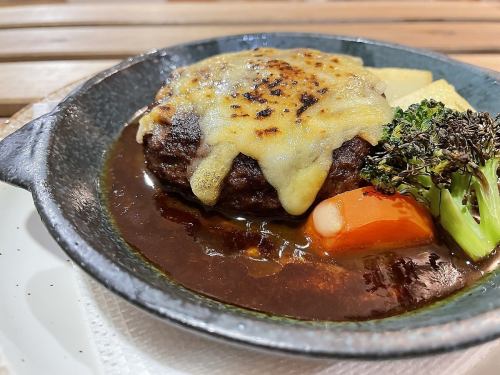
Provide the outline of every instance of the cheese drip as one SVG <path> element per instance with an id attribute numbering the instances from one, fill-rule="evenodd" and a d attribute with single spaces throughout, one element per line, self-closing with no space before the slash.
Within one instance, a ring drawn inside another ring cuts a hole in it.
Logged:
<path id="1" fill-rule="evenodd" d="M 383 125 L 391 121 L 394 113 L 383 95 L 384 86 L 380 80 L 363 67 L 360 59 L 344 55 L 335 55 L 308 49 L 283 50 L 268 48 L 217 55 L 190 66 L 176 70 L 169 81 L 159 92 L 156 99 L 162 102 L 141 119 L 137 138 L 138 142 L 156 126 L 162 126 L 178 112 L 194 111 L 198 116 L 204 144 L 209 151 L 194 168 L 190 183 L 193 192 L 205 205 L 215 205 L 221 186 L 236 156 L 240 153 L 256 159 L 267 181 L 276 189 L 283 208 L 292 215 L 300 215 L 310 207 L 326 178 L 332 162 L 332 152 L 346 141 L 358 135 L 372 144 L 378 143 Z"/>

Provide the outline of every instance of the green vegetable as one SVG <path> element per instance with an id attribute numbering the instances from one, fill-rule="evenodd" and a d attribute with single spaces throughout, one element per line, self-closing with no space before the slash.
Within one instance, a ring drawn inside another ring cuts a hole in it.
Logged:
<path id="1" fill-rule="evenodd" d="M 380 190 L 387 193 L 399 192 L 412 195 L 419 201 L 425 204 L 440 225 L 473 260 L 478 260 L 490 254 L 500 242 L 500 197 L 498 185 L 498 171 L 500 155 L 500 117 L 493 118 L 487 113 L 477 113 L 470 111 L 460 113 L 447 108 L 440 102 L 423 100 L 420 104 L 411 105 L 406 111 L 398 109 L 393 122 L 385 126 L 383 136 L 375 151 L 367 159 L 361 173 L 363 178 L 369 181 Z"/>

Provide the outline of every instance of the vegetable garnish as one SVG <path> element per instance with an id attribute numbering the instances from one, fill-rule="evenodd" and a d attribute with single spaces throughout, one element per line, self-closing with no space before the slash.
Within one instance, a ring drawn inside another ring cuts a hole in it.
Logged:
<path id="1" fill-rule="evenodd" d="M 470 111 L 461 113 L 448 109 L 440 102 L 423 100 L 420 104 L 411 105 L 406 111 L 398 110 L 392 123 L 385 126 L 382 139 L 372 155 L 368 157 L 361 175 L 380 191 L 391 194 L 397 192 L 411 195 L 427 206 L 436 220 L 463 250 L 474 260 L 478 260 L 490 254 L 500 242 L 500 198 L 498 186 L 498 168 L 500 153 L 500 117 L 493 118 L 487 113 L 477 113 Z"/>
<path id="2" fill-rule="evenodd" d="M 434 229 L 431 217 L 425 208 L 411 197 L 400 194 L 387 195 L 378 191 L 373 187 L 365 187 L 339 194 L 318 204 L 310 216 L 305 227 L 305 232 L 319 252 L 336 253 L 348 250 L 359 250 L 363 249 L 376 250 L 383 250 L 420 245 L 432 242 L 434 238 Z"/>

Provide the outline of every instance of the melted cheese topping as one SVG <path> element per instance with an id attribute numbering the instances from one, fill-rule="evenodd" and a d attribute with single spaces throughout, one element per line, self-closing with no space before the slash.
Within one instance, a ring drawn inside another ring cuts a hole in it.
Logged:
<path id="1" fill-rule="evenodd" d="M 208 146 L 208 153 L 194 166 L 190 182 L 193 193 L 206 205 L 214 205 L 217 201 L 221 186 L 236 156 L 240 153 L 256 159 L 267 181 L 277 190 L 280 201 L 285 210 L 292 215 L 302 214 L 310 207 L 324 182 L 332 162 L 332 151 L 357 135 L 375 145 L 380 137 L 383 125 L 391 121 L 393 111 L 382 94 L 384 87 L 380 80 L 363 67 L 360 59 L 343 55 L 335 55 L 308 49 L 283 50 L 268 48 L 217 55 L 190 66 L 176 70 L 171 79 L 156 95 L 161 103 L 141 119 L 137 139 L 141 143 L 144 135 L 163 123 L 176 114 L 195 112 L 199 118 L 204 146 Z"/>

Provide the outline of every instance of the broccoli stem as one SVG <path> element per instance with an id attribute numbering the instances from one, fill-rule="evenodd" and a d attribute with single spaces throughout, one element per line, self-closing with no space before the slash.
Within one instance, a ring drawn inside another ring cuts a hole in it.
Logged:
<path id="1" fill-rule="evenodd" d="M 442 189 L 440 196 L 440 206 L 439 221 L 442 226 L 453 238 L 460 247 L 475 261 L 480 259 L 489 254 L 496 245 L 483 231 L 470 212 L 469 208 L 462 204 L 463 195 L 454 194 L 447 189 Z"/>
<path id="2" fill-rule="evenodd" d="M 432 215 L 436 217 L 439 216 L 440 211 L 441 195 L 441 190 L 438 188 L 433 184 L 432 184 L 427 192 L 427 199 L 429 203 L 428 206 L 430 211 Z"/>
<path id="3" fill-rule="evenodd" d="M 485 165 L 478 168 L 480 177 L 475 177 L 468 173 L 457 172 L 452 174 L 451 179 L 450 189 L 439 188 L 432 181 L 429 175 L 422 175 L 417 177 L 418 184 L 426 189 L 404 186 L 405 191 L 417 197 L 422 196 L 429 208 L 431 213 L 462 249 L 475 261 L 479 260 L 490 254 L 500 241 L 500 198 L 497 173 L 499 161 L 496 157 L 485 162 Z M 472 213 L 469 194 L 471 190 L 475 191 L 478 203 L 480 222 L 478 223 Z"/>
<path id="4" fill-rule="evenodd" d="M 499 164 L 499 160 L 497 158 L 493 158 L 486 161 L 484 166 L 479 166 L 479 172 L 483 174 L 483 179 L 474 178 L 473 183 L 473 187 L 475 191 L 478 203 L 480 215 L 480 225 L 482 232 L 488 236 L 492 242 L 496 244 L 500 242 L 500 195 L 498 187 L 498 181 L 497 172 Z"/>

